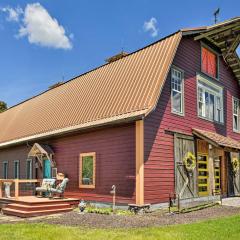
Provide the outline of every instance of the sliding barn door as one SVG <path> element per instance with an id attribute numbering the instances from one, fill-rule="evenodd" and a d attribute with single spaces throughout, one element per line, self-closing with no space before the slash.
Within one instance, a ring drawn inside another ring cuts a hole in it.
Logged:
<path id="1" fill-rule="evenodd" d="M 193 137 L 181 134 L 175 134 L 174 138 L 175 166 L 175 186 L 176 192 L 179 196 L 181 199 L 190 198 L 196 196 L 196 167 L 194 171 L 190 172 L 187 171 L 183 163 L 183 160 L 186 155 L 189 151 L 195 155 L 195 148 L 194 141 Z"/>

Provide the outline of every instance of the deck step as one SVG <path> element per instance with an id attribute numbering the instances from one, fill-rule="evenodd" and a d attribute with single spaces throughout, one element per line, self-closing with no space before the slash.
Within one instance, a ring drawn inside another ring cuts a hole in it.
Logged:
<path id="1" fill-rule="evenodd" d="M 65 203 L 61 203 L 49 204 L 28 205 L 15 203 L 12 203 L 7 205 L 7 208 L 15 209 L 16 210 L 33 211 L 47 210 L 58 209 L 70 208 L 72 206 L 69 204 Z"/>
<path id="2" fill-rule="evenodd" d="M 39 216 L 54 214 L 66 212 L 72 211 L 73 210 L 72 207 L 58 208 L 54 209 L 40 210 L 31 211 L 23 210 L 12 209 L 12 208 L 7 207 L 2 209 L 3 214 L 15 216 L 25 218 Z"/>

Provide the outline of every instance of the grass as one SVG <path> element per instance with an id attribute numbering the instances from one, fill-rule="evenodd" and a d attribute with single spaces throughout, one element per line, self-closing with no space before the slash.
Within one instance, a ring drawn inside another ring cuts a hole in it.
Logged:
<path id="1" fill-rule="evenodd" d="M 6 224 L 0 225 L 0 239 L 3 240 L 20 240 L 40 240 L 44 239 L 53 240 L 57 239 L 72 240 L 91 240 L 99 240 L 112 239 L 117 240 L 122 239 L 135 240 L 140 239 L 153 240 L 157 239 L 166 240 L 170 239 L 179 240 L 183 239 L 192 240 L 198 239 L 205 240 L 205 239 L 218 240 L 240 239 L 240 230 L 239 225 L 240 219 L 240 215 L 236 216 L 190 224 L 161 227 L 147 228 L 123 230 L 123 229 L 115 230 L 117 229 L 93 229 L 70 227 L 57 225 L 35 224 Z"/>

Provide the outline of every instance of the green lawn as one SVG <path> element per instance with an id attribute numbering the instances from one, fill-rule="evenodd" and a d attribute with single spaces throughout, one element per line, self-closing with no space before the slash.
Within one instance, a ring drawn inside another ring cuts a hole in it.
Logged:
<path id="1" fill-rule="evenodd" d="M 116 230 L 92 229 L 71 227 L 67 227 L 56 225 L 34 224 L 18 224 L 0 225 L 0 239 L 13 240 L 41 240 L 39 239 L 50 240 L 56 239 L 63 240 L 87 239 L 96 240 L 112 240 L 125 239 L 129 240 L 136 239 L 152 240 L 159 239 L 163 240 L 168 239 L 173 239 L 177 240 L 181 239 L 188 240 L 192 239 L 205 240 L 203 239 L 219 240 L 240 239 L 240 216 L 235 216 L 233 217 L 223 218 L 216 220 L 205 221 L 200 223 L 162 227 L 136 229 L 126 230 Z"/>

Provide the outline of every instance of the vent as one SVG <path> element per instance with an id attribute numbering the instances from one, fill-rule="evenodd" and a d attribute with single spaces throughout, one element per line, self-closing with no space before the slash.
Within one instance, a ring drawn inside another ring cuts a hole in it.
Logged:
<path id="1" fill-rule="evenodd" d="M 106 59 L 105 61 L 108 63 L 110 63 L 118 60 L 128 55 L 128 53 L 127 52 L 123 52 L 123 51 L 111 57 Z"/>
<path id="2" fill-rule="evenodd" d="M 49 89 L 53 89 L 63 84 L 65 82 L 58 82 L 48 87 Z"/>

